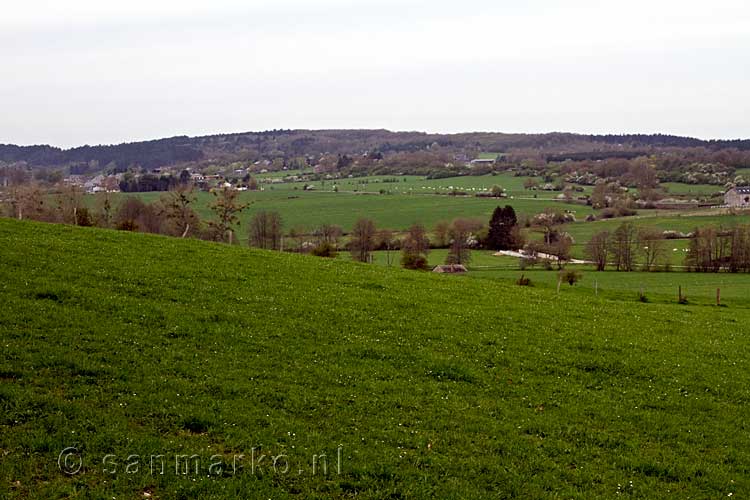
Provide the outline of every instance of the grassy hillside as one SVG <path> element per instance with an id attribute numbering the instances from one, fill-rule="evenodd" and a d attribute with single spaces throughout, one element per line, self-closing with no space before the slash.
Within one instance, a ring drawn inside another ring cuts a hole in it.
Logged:
<path id="1" fill-rule="evenodd" d="M 139 234 L 0 220 L 0 498 L 19 498 L 609 498 L 620 494 L 636 498 L 718 498 L 750 491 L 750 439 L 745 425 L 750 395 L 746 309 L 623 302 L 566 295 L 487 280 L 425 274 Z M 70 472 L 81 458 L 79 473 L 67 476 L 58 466 L 59 453 L 68 446 L 78 451 L 60 463 Z M 187 474 L 175 472 L 175 455 L 196 455 Z M 166 455 L 165 474 L 149 468 L 150 455 Z M 327 454 L 327 474 L 312 469 L 313 455 Z M 269 455 L 285 455 L 274 470 Z"/>

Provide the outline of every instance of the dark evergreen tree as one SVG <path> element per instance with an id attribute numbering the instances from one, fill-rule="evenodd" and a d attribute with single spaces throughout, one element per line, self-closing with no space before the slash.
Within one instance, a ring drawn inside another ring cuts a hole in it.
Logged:
<path id="1" fill-rule="evenodd" d="M 512 249 L 515 242 L 514 230 L 517 224 L 517 218 L 514 210 L 511 206 L 507 205 L 503 208 L 498 206 L 494 211 L 489 226 L 489 230 L 487 238 L 487 247 L 494 250 L 505 250 Z"/>

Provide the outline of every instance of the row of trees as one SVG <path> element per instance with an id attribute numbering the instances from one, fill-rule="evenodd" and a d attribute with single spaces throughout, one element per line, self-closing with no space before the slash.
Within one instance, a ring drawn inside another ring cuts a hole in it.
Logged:
<path id="1" fill-rule="evenodd" d="M 671 267 L 666 237 L 663 232 L 651 227 L 635 227 L 631 222 L 622 223 L 614 232 L 602 231 L 594 234 L 586 245 L 585 254 L 596 266 L 597 270 L 602 271 L 611 266 L 620 271 L 635 271 L 639 266 L 642 271 L 667 270 Z M 691 234 L 684 265 L 691 271 L 700 272 L 718 272 L 723 270 L 734 273 L 741 272 L 750 272 L 750 226 L 741 225 L 728 229 L 710 227 L 698 228 Z"/>
<path id="2" fill-rule="evenodd" d="M 209 205 L 213 217 L 203 221 L 193 207 L 196 197 L 189 185 L 181 185 L 165 193 L 156 202 L 146 203 L 136 196 L 128 196 L 116 207 L 110 194 L 104 193 L 98 197 L 94 206 L 87 206 L 81 189 L 68 185 L 51 194 L 33 185 L 21 185 L 9 190 L 6 202 L 6 215 L 16 218 L 153 233 L 185 238 L 192 237 L 233 244 L 237 242 L 236 229 L 240 224 L 240 215 L 249 205 L 239 202 L 237 190 L 228 189 L 213 191 L 214 199 Z M 393 263 L 391 251 L 401 249 L 401 265 L 411 269 L 423 269 L 427 267 L 427 256 L 432 246 L 449 248 L 446 263 L 465 264 L 470 261 L 472 248 L 508 249 L 515 248 L 522 243 L 516 215 L 512 207 L 506 206 L 495 210 L 488 226 L 479 219 L 463 218 L 438 223 L 434 229 L 434 241 L 430 240 L 427 229 L 422 224 L 413 224 L 400 239 L 388 229 L 378 230 L 374 221 L 367 218 L 358 218 L 349 234 L 348 243 L 343 247 L 350 251 L 353 259 L 362 262 L 370 262 L 374 250 L 385 250 L 388 266 Z M 248 230 L 248 241 L 250 246 L 266 249 L 294 251 L 332 257 L 341 247 L 340 240 L 343 235 L 341 227 L 325 223 L 311 232 L 296 228 L 290 229 L 285 249 L 282 218 L 277 212 L 259 211 L 251 217 Z"/>
<path id="3" fill-rule="evenodd" d="M 640 261 L 642 271 L 652 271 L 661 266 L 668 267 L 669 263 L 665 237 L 663 233 L 657 229 L 649 227 L 638 228 L 629 222 L 624 222 L 614 232 L 601 231 L 593 235 L 585 247 L 585 254 L 596 266 L 597 270 L 602 271 L 609 265 L 613 266 L 617 271 L 634 271 Z"/>
<path id="4" fill-rule="evenodd" d="M 240 223 L 240 215 L 249 205 L 239 202 L 237 190 L 216 190 L 210 208 L 213 217 L 203 222 L 193 207 L 196 197 L 191 187 L 183 186 L 165 193 L 154 203 L 145 203 L 138 197 L 128 196 L 116 207 L 109 194 L 101 194 L 93 207 L 86 205 L 81 189 L 69 185 L 48 193 L 33 185 L 19 185 L 5 192 L 6 215 L 16 218 L 162 234 L 179 237 L 193 237 L 232 244 L 237 243 L 235 232 Z M 573 239 L 558 227 L 567 221 L 564 214 L 544 213 L 534 218 L 534 223 L 544 234 L 543 240 L 524 243 L 513 207 L 496 207 L 488 226 L 482 220 L 463 218 L 440 222 L 434 227 L 432 242 L 424 225 L 414 223 L 400 239 L 388 229 L 379 230 L 371 219 L 361 218 L 356 221 L 345 246 L 355 261 L 370 262 L 374 250 L 385 250 L 388 265 L 392 264 L 392 251 L 400 249 L 403 268 L 426 269 L 430 247 L 448 247 L 446 263 L 465 264 L 470 261 L 472 248 L 483 248 L 496 250 L 524 248 L 529 255 L 543 255 L 542 260 L 553 257 L 560 268 L 569 260 Z M 628 221 L 613 230 L 594 233 L 584 248 L 586 256 L 600 272 L 609 267 L 622 271 L 667 269 L 671 266 L 665 233 L 650 227 L 637 227 Z M 696 229 L 691 237 L 685 264 L 691 270 L 701 272 L 750 272 L 750 226 L 738 226 L 730 229 L 711 227 Z M 289 231 L 286 249 L 281 216 L 277 212 L 258 211 L 251 217 L 248 230 L 248 241 L 251 246 L 265 249 L 294 251 L 332 257 L 341 247 L 342 228 L 336 225 L 324 224 L 310 232 L 295 228 Z"/>
<path id="5" fill-rule="evenodd" d="M 724 270 L 734 273 L 741 272 L 750 272 L 750 226 L 745 225 L 727 229 L 708 227 L 700 228 L 695 230 L 691 239 L 686 263 L 691 270 L 699 272 L 717 272 Z"/>

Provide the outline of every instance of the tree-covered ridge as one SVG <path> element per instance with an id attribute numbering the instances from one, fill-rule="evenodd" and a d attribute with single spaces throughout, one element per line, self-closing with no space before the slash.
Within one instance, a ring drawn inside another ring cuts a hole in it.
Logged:
<path id="1" fill-rule="evenodd" d="M 611 158 L 629 158 L 663 149 L 701 149 L 712 151 L 727 149 L 750 151 L 750 140 L 709 140 L 660 134 L 602 135 L 583 135 L 568 133 L 526 134 L 485 133 L 433 134 L 418 132 L 393 132 L 385 130 L 273 130 L 261 132 L 247 132 L 196 137 L 180 136 L 155 140 L 111 145 L 84 146 L 67 149 L 46 145 L 20 146 L 0 143 L 0 162 L 9 163 L 23 162 L 35 167 L 53 167 L 94 164 L 98 167 L 109 165 L 123 170 L 134 165 L 146 168 L 154 168 L 191 162 L 210 161 L 222 163 L 263 159 L 288 159 L 300 156 L 318 156 L 328 154 L 353 156 L 373 151 L 386 156 L 402 153 L 429 152 L 432 158 L 442 159 L 441 153 L 449 159 L 458 154 L 474 157 L 481 152 L 497 151 L 524 156 L 540 155 L 551 161 L 568 159 L 581 160 L 593 160 Z"/>

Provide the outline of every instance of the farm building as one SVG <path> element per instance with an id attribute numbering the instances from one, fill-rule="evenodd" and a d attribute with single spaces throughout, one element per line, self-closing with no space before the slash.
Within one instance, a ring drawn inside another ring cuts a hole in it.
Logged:
<path id="1" fill-rule="evenodd" d="M 745 187 L 736 187 L 731 189 L 725 193 L 724 198 L 725 205 L 732 207 L 750 207 L 750 185 Z"/>
<path id="2" fill-rule="evenodd" d="M 470 165 L 472 166 L 481 165 L 494 165 L 496 161 L 495 159 L 475 159 L 470 161 Z"/>
<path id="3" fill-rule="evenodd" d="M 439 265 L 434 268 L 432 272 L 441 273 L 466 273 L 467 271 L 466 267 L 462 265 L 458 264 L 451 264 L 447 265 Z"/>

